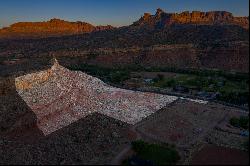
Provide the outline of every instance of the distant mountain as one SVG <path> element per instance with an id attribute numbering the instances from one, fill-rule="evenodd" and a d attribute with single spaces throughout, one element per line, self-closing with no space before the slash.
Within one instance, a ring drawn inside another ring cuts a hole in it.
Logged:
<path id="1" fill-rule="evenodd" d="M 177 25 L 234 25 L 239 26 L 245 29 L 249 29 L 249 17 L 234 17 L 231 13 L 224 11 L 217 11 L 205 12 L 195 11 L 191 12 L 187 11 L 180 13 L 165 13 L 162 9 L 158 8 L 155 14 L 145 13 L 139 20 L 134 22 L 130 27 L 139 27 L 155 29 L 162 29 L 170 26 Z M 58 36 L 80 34 L 94 32 L 99 31 L 116 29 L 110 25 L 104 26 L 95 26 L 88 23 L 79 21 L 75 22 L 71 22 L 58 19 L 55 18 L 45 22 L 20 22 L 12 24 L 11 26 L 0 29 L 0 38 L 18 38 L 43 37 Z"/>
<path id="2" fill-rule="evenodd" d="M 20 22 L 13 24 L 9 27 L 4 28 L 0 30 L 0 38 L 12 38 L 33 37 L 43 37 L 56 36 L 69 35 L 87 33 L 95 31 L 96 31 L 111 29 L 115 28 L 109 25 L 105 26 L 95 26 L 85 22 L 81 22 L 79 21 L 75 22 L 71 22 L 58 19 L 55 18 L 45 22 Z"/>
<path id="3" fill-rule="evenodd" d="M 127 26 L 116 28 L 109 26 L 94 26 L 90 24 L 81 22 L 70 22 L 54 19 L 47 22 L 35 23 L 18 23 L 4 29 L 0 33 L 0 56 L 5 57 L 11 56 L 16 57 L 24 57 L 39 56 L 43 57 L 53 55 L 57 56 L 72 57 L 78 56 L 84 59 L 78 63 L 85 63 L 108 67 L 133 65 L 137 66 L 140 65 L 145 67 L 190 68 L 203 68 L 241 71 L 242 72 L 249 72 L 249 24 L 248 17 L 234 17 L 231 13 L 223 11 L 205 12 L 183 12 L 179 14 L 173 13 L 167 13 L 158 8 L 154 15 L 147 13 L 132 24 Z M 6 36 L 12 39 L 21 37 L 25 38 L 36 37 L 43 39 L 29 40 L 3 40 Z M 51 38 L 43 38 L 49 36 L 58 36 Z"/>
<path id="4" fill-rule="evenodd" d="M 204 25 L 237 25 L 247 29 L 249 29 L 249 18 L 247 17 L 234 17 L 231 12 L 221 11 L 215 11 L 205 12 L 195 11 L 191 12 L 187 11 L 180 13 L 165 13 L 162 9 L 158 8 L 154 16 L 149 13 L 144 13 L 144 16 L 143 16 L 137 21 L 132 24 L 135 26 L 147 26 L 157 28 L 162 28 L 175 24 L 185 24 Z"/>

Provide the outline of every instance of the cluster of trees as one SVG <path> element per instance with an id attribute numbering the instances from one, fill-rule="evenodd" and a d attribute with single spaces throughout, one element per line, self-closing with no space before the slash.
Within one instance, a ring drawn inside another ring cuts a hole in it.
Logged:
<path id="1" fill-rule="evenodd" d="M 122 83 L 125 79 L 126 80 L 130 78 L 130 71 L 125 69 L 118 68 L 114 69 L 102 67 L 90 65 L 84 64 L 80 65 L 73 65 L 69 67 L 72 70 L 78 70 L 83 71 L 89 74 L 97 77 L 107 82 L 118 84 Z"/>
<path id="2" fill-rule="evenodd" d="M 221 95 L 218 96 L 218 100 L 219 100 L 229 103 L 237 105 L 240 105 L 249 104 L 249 92 L 245 91 L 247 92 L 236 92 L 230 91 L 232 92 L 222 92 Z"/>
<path id="3" fill-rule="evenodd" d="M 186 74 L 182 77 L 170 78 L 165 78 L 164 75 L 160 74 L 153 80 L 153 85 L 164 88 L 165 87 L 185 86 L 186 87 L 208 92 L 219 93 L 217 100 L 223 101 L 229 103 L 237 105 L 241 105 L 248 104 L 249 98 L 249 90 L 248 86 L 249 82 L 249 78 L 248 74 L 240 73 L 234 73 L 226 72 L 218 70 L 205 70 L 185 69 L 163 68 L 155 68 L 145 67 L 138 65 L 132 65 L 125 67 L 108 68 L 85 64 L 80 65 L 73 65 L 68 68 L 75 70 L 80 70 L 85 72 L 91 75 L 98 77 L 104 81 L 116 84 L 120 84 L 124 81 L 130 78 L 130 73 L 133 71 L 150 71 L 148 72 L 159 71 L 163 72 L 165 71 Z"/>
<path id="4" fill-rule="evenodd" d="M 237 105 L 241 105 L 248 104 L 249 98 L 249 87 L 248 89 L 249 82 L 248 84 L 249 80 L 245 75 L 232 75 L 232 77 L 229 76 L 229 74 L 223 73 L 217 73 L 212 77 L 212 72 L 210 73 L 206 71 L 205 73 L 198 73 L 198 75 L 194 75 L 186 74 L 184 76 L 180 76 L 173 78 L 166 78 L 165 79 L 163 75 L 157 75 L 157 77 L 153 79 L 153 86 L 164 88 L 168 87 L 175 88 L 176 86 L 180 86 L 193 89 L 194 88 L 199 91 L 203 91 L 205 92 L 217 94 L 216 97 L 217 100 Z"/>
<path id="5" fill-rule="evenodd" d="M 230 123 L 232 126 L 239 127 L 245 129 L 249 129 L 249 117 L 247 116 L 242 116 L 239 118 L 234 117 L 230 119 Z"/>
<path id="6" fill-rule="evenodd" d="M 136 153 L 136 155 L 129 159 L 124 161 L 124 164 L 129 165 L 130 165 L 129 161 L 133 160 L 133 163 L 135 163 L 139 165 L 173 165 L 177 163 L 180 159 L 180 155 L 179 154 L 176 150 L 174 145 L 171 146 L 167 144 L 153 144 L 146 142 L 143 141 L 143 140 L 140 140 L 132 142 L 132 147 L 133 149 Z"/>

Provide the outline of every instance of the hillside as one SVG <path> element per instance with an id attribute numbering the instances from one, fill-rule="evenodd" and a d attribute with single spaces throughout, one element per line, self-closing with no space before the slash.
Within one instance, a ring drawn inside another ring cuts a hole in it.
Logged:
<path id="1" fill-rule="evenodd" d="M 31 57 L 36 58 L 50 59 L 52 55 L 58 57 L 68 65 L 79 63 L 84 63 L 101 66 L 112 67 L 140 66 L 147 67 L 173 68 L 182 69 L 190 68 L 201 69 L 217 69 L 229 71 L 249 72 L 249 40 L 248 17 L 234 17 L 231 13 L 222 11 L 210 12 L 184 12 L 179 14 L 173 13 L 166 13 L 159 8 L 154 15 L 146 14 L 131 25 L 118 28 L 105 27 L 94 27 L 87 23 L 81 23 L 85 27 L 78 31 L 72 32 L 69 31 L 81 24 L 79 23 L 73 23 L 57 20 L 41 23 L 27 23 L 27 31 L 40 26 L 33 26 L 33 24 L 40 25 L 57 25 L 57 21 L 65 25 L 71 25 L 68 27 L 60 26 L 48 27 L 44 29 L 37 28 L 36 32 L 27 34 L 18 32 L 21 28 L 17 28 L 16 32 L 11 32 L 12 27 L 21 27 L 22 23 L 17 24 L 3 30 L 8 31 L 9 37 L 13 37 L 19 39 L 20 34 L 26 40 L 9 40 L 0 37 L 0 43 L 2 62 L 3 67 L 6 63 L 5 62 L 10 56 L 16 58 L 27 58 Z M 31 34 L 39 38 L 45 35 L 39 36 L 42 29 L 44 34 L 58 34 L 62 33 L 75 34 L 68 36 L 60 35 L 55 37 L 36 39 L 29 39 Z"/>
<path id="2" fill-rule="evenodd" d="M 116 88 L 106 84 L 102 81 L 83 72 L 79 72 L 71 71 L 58 64 L 56 60 L 54 64 L 50 69 L 30 74 L 15 78 L 15 86 L 18 93 L 36 115 L 39 122 L 37 125 L 42 132 L 47 135 L 76 121 L 92 113 L 97 112 L 122 121 L 126 123 L 133 124 L 137 123 L 146 117 L 168 104 L 176 100 L 178 97 L 150 93 L 136 92 L 129 90 Z M 22 126 L 18 126 L 21 122 L 15 127 L 24 127 Z"/>
<path id="3" fill-rule="evenodd" d="M 17 23 L 0 30 L 0 164 L 19 164 L 88 165 L 156 165 L 219 164 L 249 164 L 249 158 L 249 117 L 249 30 L 247 17 L 235 17 L 230 13 L 221 11 L 211 12 L 199 12 L 167 13 L 158 8 L 154 15 L 147 13 L 129 26 L 114 28 L 110 26 L 96 26 L 83 22 L 70 22 L 58 19 L 53 19 L 47 22 Z"/>

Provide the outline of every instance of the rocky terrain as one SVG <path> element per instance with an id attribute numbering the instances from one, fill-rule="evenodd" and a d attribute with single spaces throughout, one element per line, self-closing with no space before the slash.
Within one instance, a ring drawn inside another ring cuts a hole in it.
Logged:
<path id="1" fill-rule="evenodd" d="M 141 27 L 153 29 L 162 29 L 174 25 L 234 25 L 239 26 L 245 29 L 249 29 L 249 17 L 234 17 L 231 12 L 221 11 L 213 11 L 207 12 L 193 11 L 191 12 L 187 11 L 180 13 L 165 13 L 162 9 L 158 8 L 154 16 L 149 13 L 145 13 L 139 20 L 134 22 L 130 27 Z M 70 22 L 54 18 L 50 20 L 45 22 L 20 22 L 12 24 L 11 26 L 0 29 L 0 38 L 21 38 L 42 37 L 57 36 L 79 34 L 87 33 L 105 30 L 111 30 L 116 28 L 109 25 L 105 26 L 95 26 L 88 23 L 79 21 L 75 22 Z"/>
<path id="2" fill-rule="evenodd" d="M 249 18 L 247 17 L 234 17 L 231 12 L 221 11 L 214 11 L 206 12 L 196 11 L 188 12 L 190 11 L 185 11 L 181 13 L 165 13 L 162 9 L 158 8 L 154 16 L 149 13 L 144 13 L 144 16 L 142 17 L 137 21 L 132 24 L 135 26 L 149 26 L 157 28 L 164 28 L 164 27 L 176 24 L 186 24 L 205 25 L 238 25 L 244 28 L 248 29 L 249 27 Z"/>
<path id="3" fill-rule="evenodd" d="M 126 149 L 130 150 L 130 142 L 138 138 L 153 142 L 158 142 L 175 146 L 181 156 L 180 163 L 203 163 L 207 160 L 211 163 L 231 163 L 228 159 L 215 157 L 211 159 L 206 154 L 212 155 L 215 153 L 224 156 L 229 156 L 236 163 L 250 163 L 244 144 L 249 138 L 241 134 L 242 130 L 229 125 L 229 121 L 231 117 L 247 116 L 248 112 L 216 103 L 153 93 L 128 90 L 113 87 L 94 77 L 79 71 L 71 71 L 62 66 L 55 60 L 53 66 L 47 69 L 27 74 L 0 80 L 0 164 L 98 164 L 109 164 L 113 161 L 120 163 L 120 155 L 126 155 Z M 215 152 L 202 147 L 207 144 L 217 145 Z M 200 156 L 206 156 L 205 160 L 199 160 Z M 220 154 L 221 148 L 226 154 Z"/>
<path id="4" fill-rule="evenodd" d="M 154 15 L 146 14 L 131 25 L 117 28 L 113 28 L 109 26 L 103 26 L 95 27 L 87 23 L 80 22 L 72 23 L 56 19 L 53 19 L 47 22 L 33 23 L 18 23 L 6 28 L 2 29 L 0 33 L 0 68 L 8 67 L 12 64 L 17 64 L 21 66 L 24 62 L 32 57 L 33 60 L 37 58 L 46 59 L 50 59 L 54 56 L 59 57 L 69 65 L 77 63 L 85 63 L 99 66 L 114 67 L 138 66 L 147 67 L 173 68 L 180 69 L 192 68 L 199 69 L 216 69 L 228 71 L 249 72 L 249 40 L 248 17 L 234 17 L 231 13 L 225 12 L 186 12 L 178 14 L 168 13 L 158 9 Z M 41 33 L 47 38 L 37 39 L 30 39 L 33 35 L 37 38 L 44 37 Z M 13 59 L 19 59 L 19 61 L 14 62 Z M 71 34 L 69 37 L 62 34 Z M 25 39 L 20 40 L 20 36 Z M 9 35 L 8 39 L 4 38 Z M 47 37 L 51 35 L 55 37 Z"/>
<path id="5" fill-rule="evenodd" d="M 105 83 L 98 79 L 81 72 L 72 72 L 56 63 L 49 70 L 18 77 L 15 80 L 16 89 L 18 93 L 36 115 L 38 121 L 36 125 L 46 135 L 70 124 L 86 116 L 96 112 L 100 113 L 130 124 L 135 124 L 161 108 L 177 99 L 176 97 L 149 93 L 136 92 L 112 87 L 105 84 Z M 18 127 L 21 125 L 17 122 Z"/>
<path id="6" fill-rule="evenodd" d="M 249 164 L 248 148 L 246 144 L 249 139 L 249 131 L 230 124 L 230 120 L 236 117 L 247 116 L 249 112 L 235 105 L 202 99 L 198 100 L 195 96 L 188 96 L 183 93 L 168 93 L 165 88 L 149 88 L 141 86 L 137 88 L 126 89 L 124 82 L 129 79 L 132 72 L 141 73 L 152 75 L 152 80 L 163 74 L 164 80 L 168 79 L 167 75 L 182 75 L 191 78 L 191 71 L 198 72 L 199 76 L 204 74 L 210 80 L 220 78 L 224 83 L 224 77 L 234 80 L 236 84 L 231 84 L 224 90 L 233 91 L 237 89 L 246 91 L 245 80 L 248 84 L 249 62 L 249 28 L 248 17 L 236 17 L 226 11 L 167 13 L 158 8 L 155 14 L 146 13 L 139 20 L 128 26 L 116 28 L 109 26 L 96 26 L 83 22 L 70 22 L 58 19 L 54 19 L 44 22 L 33 22 L 17 23 L 0 30 L 0 164 L 108 164 L 112 163 L 119 164 L 130 155 L 132 141 L 139 139 L 153 143 L 167 144 L 174 147 L 182 157 L 178 164 L 202 164 L 206 163 L 217 164 Z M 147 84 L 147 77 L 135 77 Z M 217 88 L 217 83 L 209 83 L 209 88 Z M 51 59 L 56 57 L 60 63 L 55 60 L 51 66 Z M 182 70 L 185 74 L 175 71 Z M 204 77 L 196 77 L 200 80 Z M 189 79 L 191 85 L 193 79 Z"/>

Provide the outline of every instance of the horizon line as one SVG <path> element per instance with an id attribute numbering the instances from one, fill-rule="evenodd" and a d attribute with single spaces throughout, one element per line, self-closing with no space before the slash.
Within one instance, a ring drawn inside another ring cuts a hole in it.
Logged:
<path id="1" fill-rule="evenodd" d="M 14 24 L 19 23 L 25 22 L 26 23 L 31 23 L 44 22 L 48 22 L 53 19 L 58 19 L 63 21 L 72 22 L 83 22 L 88 23 L 94 26 L 109 26 L 109 25 L 113 27 L 118 28 L 125 26 L 127 26 L 131 25 L 134 21 L 130 22 L 131 23 L 119 25 L 110 23 L 100 24 L 93 23 L 90 21 L 79 20 L 69 19 L 70 18 L 66 19 L 51 16 L 53 17 L 49 18 L 45 19 L 47 20 L 42 19 L 38 20 L 24 21 L 19 21 L 11 23 L 7 25 L 1 25 L 1 22 L 0 25 L 0 29 L 6 28 L 9 27 Z M 249 14 L 248 16 L 244 16 L 234 15 L 232 12 L 224 10 L 211 10 L 207 11 L 195 10 L 186 10 L 174 12 L 166 12 L 163 10 L 163 12 L 173 14 L 179 14 L 185 12 L 190 12 L 188 13 L 197 12 L 201 12 L 205 13 L 212 12 L 226 12 L 230 13 L 235 17 L 249 17 Z M 137 17 L 137 20 L 143 16 L 144 13 L 149 13 L 151 14 L 149 15 L 155 15 L 153 14 L 149 12 L 144 12 L 143 14 L 142 13 L 138 19 Z M 157 8 L 156 10 L 157 12 L 157 9 L 161 9 L 162 10 L 161 8 Z"/>

